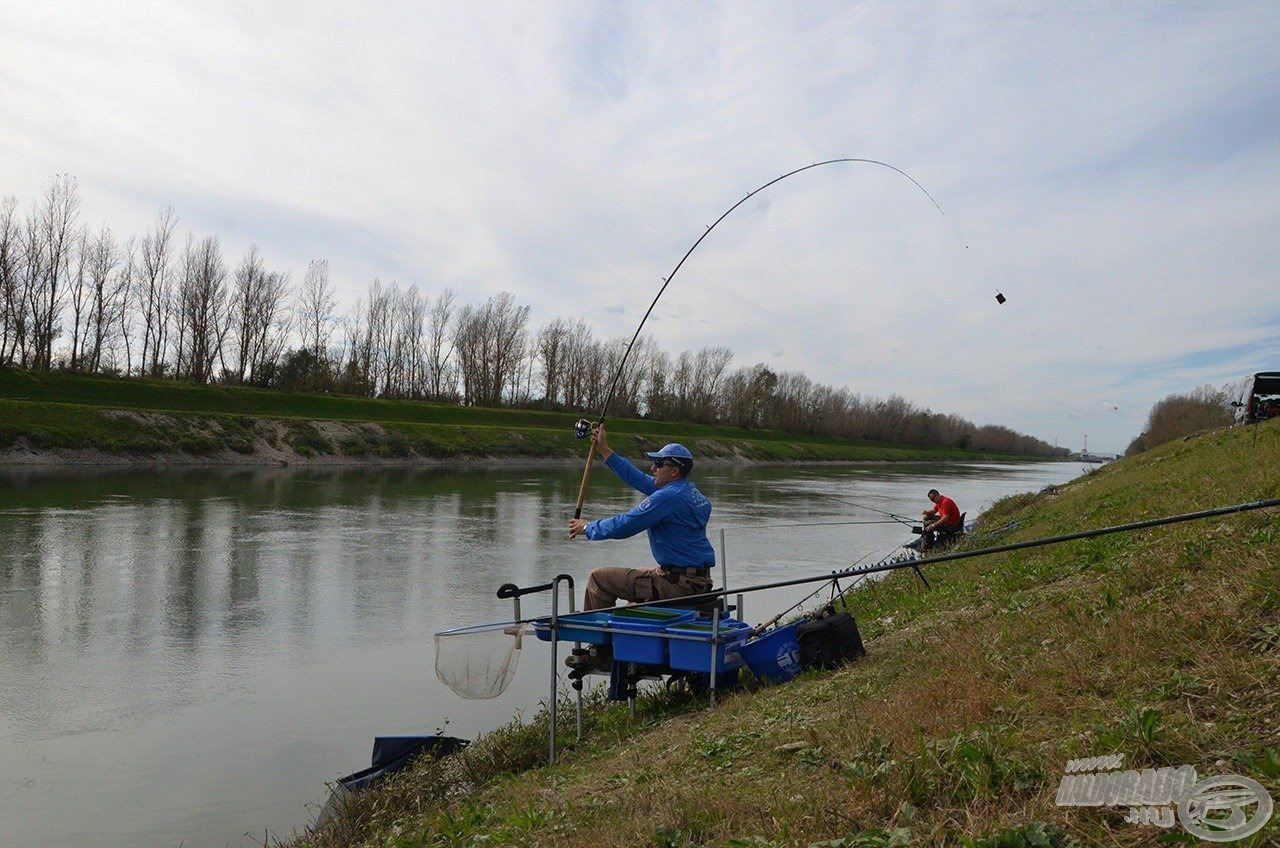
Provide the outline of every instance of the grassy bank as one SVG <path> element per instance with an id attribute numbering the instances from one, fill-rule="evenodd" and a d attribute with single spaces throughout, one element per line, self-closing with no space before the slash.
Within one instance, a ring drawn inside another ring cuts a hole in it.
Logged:
<path id="1" fill-rule="evenodd" d="M 1015 846 L 1074 844 L 1128 846 L 1191 840 L 1177 824 L 1169 832 L 1127 824 L 1114 808 L 1058 808 L 1054 797 L 1068 759 L 1123 752 L 1126 768 L 1193 765 L 1201 776 L 1235 773 L 1255 778 L 1280 799 L 1280 513 L 1270 510 L 933 566 L 933 591 L 921 592 L 908 572 L 852 594 L 849 600 L 868 640 L 869 656 L 852 667 L 726 696 L 712 712 L 696 696 L 665 693 L 644 700 L 634 721 L 621 706 L 594 705 L 581 745 L 565 727 L 563 762 L 545 767 L 545 716 L 493 732 L 460 756 L 426 764 L 359 799 L 333 828 L 297 842 L 297 846 L 716 846 L 739 848 L 922 845 Z M 971 547 L 1029 539 L 1280 495 L 1280 422 L 1172 443 L 1107 467 L 1056 490 L 1004 499 L 983 516 L 983 527 L 1002 531 L 965 541 Z M 1262 832 L 1235 845 L 1280 845 L 1280 816 Z"/>
<path id="2" fill-rule="evenodd" d="M 573 437 L 574 415 L 531 410 L 474 408 L 445 404 L 269 391 L 242 387 L 202 386 L 172 382 L 30 372 L 0 368 L 0 449 L 20 449 L 55 454 L 59 451 L 96 451 L 110 456 L 141 458 L 168 455 L 250 462 L 383 459 L 400 460 L 441 460 L 483 457 L 582 457 L 584 445 Z M 906 446 L 758 430 L 642 420 L 612 419 L 608 423 L 614 447 L 628 453 L 656 447 L 671 440 L 681 440 L 700 456 L 772 461 L 941 461 L 1021 458 L 945 448 Z"/>

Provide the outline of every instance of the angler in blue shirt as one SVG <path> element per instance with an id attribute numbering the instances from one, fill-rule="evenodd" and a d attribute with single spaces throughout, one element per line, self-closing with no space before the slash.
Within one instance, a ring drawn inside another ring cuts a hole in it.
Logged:
<path id="1" fill-rule="evenodd" d="M 593 430 L 592 439 L 606 464 L 622 480 L 647 496 L 640 504 L 625 513 L 597 520 L 573 519 L 569 522 L 569 538 L 584 536 L 589 540 L 623 539 L 647 530 L 651 549 L 658 567 L 649 569 L 605 567 L 592 570 L 586 586 L 584 610 L 612 607 L 618 599 L 639 602 L 671 599 L 711 591 L 710 569 L 715 565 L 715 553 L 705 531 L 712 509 L 710 501 L 687 479 L 693 467 L 693 455 L 683 445 L 672 443 L 646 455 L 653 460 L 651 477 L 609 448 L 602 425 Z"/>

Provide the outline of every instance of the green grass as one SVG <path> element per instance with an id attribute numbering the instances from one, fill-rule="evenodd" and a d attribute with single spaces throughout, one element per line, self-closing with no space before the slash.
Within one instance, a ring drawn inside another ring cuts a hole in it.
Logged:
<path id="1" fill-rule="evenodd" d="M 576 415 L 529 410 L 476 408 L 445 404 L 282 392 L 239 387 L 193 385 L 164 380 L 125 379 L 0 368 L 0 449 L 24 438 L 37 448 L 95 449 L 113 453 L 161 453 L 169 446 L 184 454 L 208 455 L 227 450 L 249 457 L 256 452 L 255 440 L 287 446 L 301 457 L 410 459 L 416 457 L 443 459 L 466 457 L 581 457 L 585 448 L 571 435 Z M 652 449 L 677 439 L 701 456 L 773 461 L 930 461 L 1027 458 L 981 454 L 953 448 L 907 446 L 739 428 L 632 419 L 610 419 L 608 425 L 612 446 L 626 453 Z M 162 416 L 165 420 L 126 420 L 120 415 L 103 415 L 99 410 L 130 410 Z M 332 436 L 301 422 L 338 422 L 349 426 Z M 260 422 L 256 431 L 227 424 L 247 420 Z M 284 422 L 281 427 L 261 426 L 265 420 Z"/>
<path id="2" fill-rule="evenodd" d="M 546 714 L 487 734 L 462 756 L 421 764 L 385 786 L 360 796 L 331 830 L 295 841 L 297 846 L 706 846 L 752 848 L 918 845 L 969 846 L 1150 845 L 1159 832 L 1126 824 L 1117 809 L 1058 808 L 1053 800 L 1068 759 L 1123 752 L 1126 768 L 1192 764 L 1202 776 L 1236 773 L 1254 778 L 1280 796 L 1280 514 L 1269 510 L 942 564 L 928 572 L 935 589 L 924 592 L 907 570 L 848 596 L 868 641 L 868 657 L 844 669 L 725 696 L 714 710 L 697 694 L 662 692 L 641 700 L 636 717 L 593 696 L 582 744 L 561 724 L 562 761 L 545 767 Z M 1003 499 L 981 518 L 993 535 L 973 534 L 964 544 L 973 547 L 1037 538 L 1280 495 L 1280 422 L 1165 445 L 1053 490 Z M 1280 842 L 1280 817 L 1260 833 L 1234 844 L 1252 847 Z"/>

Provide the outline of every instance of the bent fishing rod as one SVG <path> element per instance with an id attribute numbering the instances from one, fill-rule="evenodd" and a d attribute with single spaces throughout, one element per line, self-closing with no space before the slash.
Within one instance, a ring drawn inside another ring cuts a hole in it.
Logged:
<path id="1" fill-rule="evenodd" d="M 757 194 L 779 182 L 806 171 L 829 165 L 844 163 L 861 163 L 884 167 L 906 178 L 921 191 L 944 218 L 946 214 L 931 194 L 914 178 L 901 169 L 882 161 L 866 158 L 838 158 L 819 162 L 795 169 L 769 181 L 749 192 L 720 215 L 698 238 L 682 257 L 668 276 L 662 278 L 663 283 L 643 316 L 623 354 L 608 391 L 597 420 L 593 423 L 581 418 L 575 425 L 575 434 L 579 439 L 589 437 L 593 426 L 603 425 L 620 379 L 625 369 L 627 361 L 644 326 L 663 294 L 689 257 L 718 225 L 740 206 Z M 588 453 L 573 518 L 581 518 L 586 489 L 597 444 L 592 440 Z"/>

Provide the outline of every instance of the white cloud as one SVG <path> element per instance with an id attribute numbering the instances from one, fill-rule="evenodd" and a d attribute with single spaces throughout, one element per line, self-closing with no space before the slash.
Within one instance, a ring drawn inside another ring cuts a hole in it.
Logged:
<path id="1" fill-rule="evenodd" d="M 535 319 L 582 315 L 602 334 L 626 336 L 681 254 L 726 207 L 769 178 L 821 159 L 859 155 L 894 163 L 922 182 L 948 213 L 944 220 L 905 179 L 873 166 L 832 166 L 794 177 L 744 204 L 688 261 L 647 327 L 668 350 L 726 343 L 744 365 L 760 360 L 871 394 L 900 393 L 929 407 L 1015 427 L 1064 444 L 1122 450 L 1159 396 L 1278 364 L 1275 222 L 1280 173 L 1274 154 L 1280 128 L 1280 9 L 1268 2 L 1215 7 L 944 6 L 928 3 L 806 4 L 458 4 L 24 3 L 2 0 L 0 192 L 29 201 L 53 172 L 79 176 L 88 218 L 140 234 L 159 207 L 173 203 L 187 228 L 220 235 L 232 255 L 258 242 L 268 260 L 301 275 L 308 259 L 327 256 L 350 304 L 374 276 L 436 290 L 448 284 L 468 300 L 506 289 L 533 306 Z"/>

